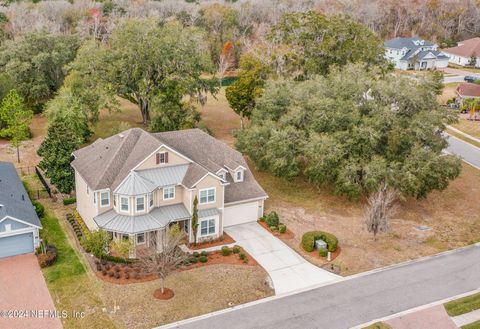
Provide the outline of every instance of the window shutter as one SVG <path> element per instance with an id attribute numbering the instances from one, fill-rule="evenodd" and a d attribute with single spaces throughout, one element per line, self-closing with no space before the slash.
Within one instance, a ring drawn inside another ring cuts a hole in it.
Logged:
<path id="1" fill-rule="evenodd" d="M 160 155 L 158 152 L 156 155 L 156 164 L 159 164 L 160 162 Z"/>
<path id="2" fill-rule="evenodd" d="M 168 152 L 165 152 L 165 163 L 168 163 Z"/>

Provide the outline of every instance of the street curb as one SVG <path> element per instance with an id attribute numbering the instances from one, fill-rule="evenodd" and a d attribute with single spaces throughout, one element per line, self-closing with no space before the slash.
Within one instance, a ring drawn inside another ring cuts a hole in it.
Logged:
<path id="1" fill-rule="evenodd" d="M 480 139 L 470 135 L 452 126 L 448 125 L 447 124 L 446 128 L 451 130 L 469 139 L 478 143 L 480 143 Z M 477 146 L 473 145 L 473 146 L 478 148 Z"/>
<path id="2" fill-rule="evenodd" d="M 454 153 L 447 151 L 442 151 L 448 154 L 458 156 L 462 161 L 475 168 L 479 170 L 480 170 L 480 167 L 475 165 L 468 161 L 467 161 L 462 157 Z M 449 134 L 446 132 L 448 136 L 448 138 L 452 138 L 469 145 L 470 146 L 479 150 L 480 152 L 480 148 L 459 138 Z"/>
<path id="3" fill-rule="evenodd" d="M 377 322 L 383 322 L 402 316 L 423 310 L 449 302 L 453 300 L 459 299 L 480 292 L 480 288 L 464 293 L 437 301 L 423 305 L 407 310 L 397 313 L 381 318 L 377 319 L 349 328 L 350 329 L 361 329 Z"/>
<path id="4" fill-rule="evenodd" d="M 480 242 L 474 244 L 428 256 L 421 257 L 417 259 L 411 260 L 396 264 L 391 265 L 352 275 L 328 282 L 320 284 L 282 294 L 272 296 L 220 310 L 179 321 L 174 322 L 153 328 L 154 329 L 160 329 L 175 328 L 181 325 L 187 324 L 219 315 L 242 309 L 264 303 L 290 296 L 295 295 L 317 289 L 326 286 L 350 280 L 364 276 L 381 272 L 427 260 L 433 258 L 439 257 L 467 249 L 480 247 Z"/>

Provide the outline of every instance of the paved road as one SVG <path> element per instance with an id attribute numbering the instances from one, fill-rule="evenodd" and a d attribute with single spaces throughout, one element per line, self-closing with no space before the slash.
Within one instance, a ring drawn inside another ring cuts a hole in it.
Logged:
<path id="1" fill-rule="evenodd" d="M 311 328 L 342 329 L 347 328 L 446 298 L 471 291 L 480 287 L 480 246 L 476 245 L 453 252 L 440 255 L 423 260 L 364 275 L 305 292 L 271 300 L 181 325 L 172 326 L 176 328 L 215 329 L 220 328 L 236 329 L 255 328 L 278 328 L 300 329 Z"/>
<path id="2" fill-rule="evenodd" d="M 447 152 L 457 155 L 462 158 L 468 163 L 480 168 L 480 148 L 478 148 L 469 143 L 466 142 L 453 136 L 447 136 L 449 145 L 446 149 Z"/>
<path id="3" fill-rule="evenodd" d="M 255 222 L 228 227 L 224 230 L 257 261 L 268 273 L 273 282 L 274 289 L 276 294 L 280 294 L 295 291 L 340 279 L 341 277 L 318 267 L 308 262 L 282 241 L 271 234 L 257 223 Z"/>

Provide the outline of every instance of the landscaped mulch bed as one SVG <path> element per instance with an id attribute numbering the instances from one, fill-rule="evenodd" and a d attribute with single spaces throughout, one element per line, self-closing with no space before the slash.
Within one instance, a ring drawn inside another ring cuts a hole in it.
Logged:
<path id="1" fill-rule="evenodd" d="M 180 272 L 194 268 L 206 266 L 211 265 L 221 264 L 238 265 L 242 265 L 253 266 L 258 265 L 257 261 L 249 254 L 244 250 L 242 248 L 242 252 L 247 256 L 247 262 L 239 258 L 239 254 L 232 253 L 228 256 L 223 256 L 220 251 L 210 252 L 207 257 L 208 261 L 204 263 L 199 262 L 190 264 L 180 268 Z"/>
<path id="2" fill-rule="evenodd" d="M 163 295 L 160 288 L 155 290 L 154 294 L 153 294 L 155 298 L 162 300 L 166 300 L 170 299 L 174 297 L 174 293 L 171 289 L 167 288 L 164 288 L 164 290 Z"/>
<path id="3" fill-rule="evenodd" d="M 313 251 L 309 252 L 308 252 L 304 250 L 305 254 L 309 255 L 310 257 L 314 257 L 322 260 L 326 262 L 327 262 L 327 257 L 323 257 L 319 255 L 319 251 L 315 249 Z M 336 250 L 333 252 L 331 252 L 331 261 L 335 260 L 339 255 L 341 251 L 341 247 L 339 246 L 337 246 Z M 300 246 L 302 249 L 304 248 L 300 245 Z"/>
<path id="4" fill-rule="evenodd" d="M 102 263 L 99 271 L 95 263 L 94 268 L 96 276 L 101 279 L 108 282 L 118 284 L 129 284 L 134 283 L 145 282 L 155 280 L 159 277 L 153 274 L 145 273 L 143 269 L 137 264 L 116 264 L 111 262 L 107 262 L 104 266 Z"/>
<path id="5" fill-rule="evenodd" d="M 272 234 L 277 237 L 281 239 L 291 240 L 292 239 L 295 237 L 294 233 L 288 229 L 288 225 L 285 233 L 281 233 L 277 230 L 273 231 L 269 228 L 267 223 L 264 221 L 257 221 L 260 225 Z"/>
<path id="6" fill-rule="evenodd" d="M 196 245 L 190 245 L 189 248 L 193 250 L 197 250 L 204 249 L 212 247 L 226 245 L 231 244 L 236 242 L 233 238 L 226 233 L 224 231 L 223 238 L 224 239 L 218 239 L 214 241 L 201 243 L 197 243 Z"/>

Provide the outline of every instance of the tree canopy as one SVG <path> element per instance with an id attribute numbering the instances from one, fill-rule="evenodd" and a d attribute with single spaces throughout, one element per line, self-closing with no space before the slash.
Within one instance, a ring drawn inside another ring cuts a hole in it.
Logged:
<path id="1" fill-rule="evenodd" d="M 383 41 L 365 26 L 342 16 L 327 16 L 315 11 L 288 13 L 283 16 L 279 23 L 272 27 L 270 39 L 279 44 L 274 56 L 278 57 L 274 62 L 284 62 L 284 73 L 302 79 L 318 74 L 327 74 L 331 65 L 343 66 L 349 63 L 363 62 L 369 65 L 385 65 Z"/>
<path id="2" fill-rule="evenodd" d="M 276 81 L 268 83 L 252 114 L 250 125 L 238 134 L 237 147 L 249 155 L 261 170 L 267 170 L 279 176 L 290 178 L 302 175 L 312 183 L 322 186 L 332 186 L 337 194 L 355 197 L 375 191 L 384 182 L 403 193 L 419 198 L 424 197 L 432 190 L 446 188 L 449 181 L 459 175 L 461 166 L 459 158 L 441 154 L 447 143 L 442 133 L 446 123 L 455 120 L 455 115 L 439 105 L 436 100 L 436 78 L 419 81 L 387 74 L 383 79 L 377 70 L 366 70 L 363 64 L 349 64 L 342 70 L 334 67 L 326 77 L 318 76 L 311 80 L 301 82 L 291 81 Z"/>
<path id="3" fill-rule="evenodd" d="M 70 35 L 52 35 L 41 32 L 28 34 L 15 40 L 8 40 L 1 45 L 0 52 L 0 70 L 10 78 L 18 92 L 24 99 L 28 107 L 35 107 L 40 106 L 50 99 L 60 87 L 63 83 L 65 75 L 64 66 L 74 59 L 79 45 L 79 41 L 78 37 Z"/>
<path id="4" fill-rule="evenodd" d="M 121 23 L 116 27 L 107 44 L 86 45 L 86 48 L 81 50 L 71 67 L 81 78 L 93 81 L 100 90 L 108 92 L 112 97 L 116 95 L 126 99 L 137 105 L 141 111 L 144 124 L 149 123 L 156 110 L 165 104 L 177 106 L 180 110 L 186 110 L 183 103 L 185 95 L 198 99 L 207 91 L 216 92 L 215 81 L 201 76 L 205 73 L 213 73 L 214 69 L 205 46 L 205 36 L 199 29 L 191 27 L 182 27 L 178 22 L 174 21 L 159 25 L 154 20 L 132 19 Z M 158 115 L 162 115 L 161 109 Z"/>

